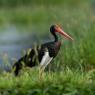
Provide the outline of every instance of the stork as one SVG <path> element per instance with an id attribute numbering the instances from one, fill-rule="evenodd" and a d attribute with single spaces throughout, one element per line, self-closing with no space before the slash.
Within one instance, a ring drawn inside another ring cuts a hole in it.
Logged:
<path id="1" fill-rule="evenodd" d="M 70 40 L 73 40 L 73 38 L 67 34 L 67 33 L 62 30 L 60 26 L 56 25 L 53 25 L 50 27 L 50 31 L 54 38 L 54 40 L 50 42 L 45 43 L 40 46 L 40 48 L 38 47 L 37 46 L 34 50 L 33 48 L 24 56 L 17 61 L 13 66 L 13 69 L 15 66 L 15 71 L 14 71 L 16 76 L 17 75 L 18 75 L 19 72 L 22 67 L 22 63 L 25 63 L 25 66 L 33 67 L 37 65 L 36 62 L 37 64 L 37 60 L 38 58 L 39 65 L 41 70 L 44 71 L 44 70 L 47 66 L 47 65 L 51 63 L 51 62 L 57 55 L 60 49 L 60 47 L 62 43 L 61 40 L 60 42 L 56 33 L 58 33 L 62 35 L 66 38 Z"/>

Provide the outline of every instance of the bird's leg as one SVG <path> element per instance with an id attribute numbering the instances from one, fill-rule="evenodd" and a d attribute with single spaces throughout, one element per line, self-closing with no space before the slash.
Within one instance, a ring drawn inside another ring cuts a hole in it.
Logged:
<path id="1" fill-rule="evenodd" d="M 41 77 L 43 77 L 43 73 L 48 64 L 50 63 L 52 59 L 49 55 L 49 53 L 46 48 L 46 52 L 45 52 L 40 64 L 40 68 L 39 75 Z"/>
<path id="2" fill-rule="evenodd" d="M 48 68 L 49 74 L 51 71 L 51 64 L 49 64 Z"/>
<path id="3" fill-rule="evenodd" d="M 39 71 L 39 78 L 42 80 L 44 76 L 44 71 L 45 67 L 44 66 L 40 66 Z"/>
<path id="4" fill-rule="evenodd" d="M 41 80 L 41 77 L 44 77 L 43 73 L 44 75 L 44 71 L 45 69 L 52 59 L 51 57 L 50 60 L 49 58 L 46 64 L 45 62 L 42 66 L 41 64 L 39 70 L 39 76 Z"/>

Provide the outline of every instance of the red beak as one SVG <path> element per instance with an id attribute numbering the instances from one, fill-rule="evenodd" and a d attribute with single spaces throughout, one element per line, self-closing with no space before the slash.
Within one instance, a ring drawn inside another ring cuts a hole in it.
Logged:
<path id="1" fill-rule="evenodd" d="M 57 27 L 59 26 L 55 27 L 56 32 L 60 33 L 61 34 L 66 38 L 70 39 L 71 40 L 75 40 L 73 38 L 66 33 L 59 27 Z"/>

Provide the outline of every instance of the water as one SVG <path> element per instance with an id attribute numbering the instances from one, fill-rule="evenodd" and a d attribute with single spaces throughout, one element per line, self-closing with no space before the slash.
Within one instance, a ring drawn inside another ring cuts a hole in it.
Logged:
<path id="1" fill-rule="evenodd" d="M 5 27 L 0 31 L 0 64 L 4 63 L 4 58 L 5 56 L 9 57 L 7 58 L 10 63 L 13 64 L 12 58 L 13 60 L 13 58 L 18 59 L 23 55 L 22 53 L 23 51 L 29 49 L 27 48 L 32 48 L 32 46 L 34 42 L 34 39 L 36 41 L 37 40 L 35 34 L 30 32 L 27 32 L 23 33 L 19 32 L 19 30 L 13 25 Z"/>

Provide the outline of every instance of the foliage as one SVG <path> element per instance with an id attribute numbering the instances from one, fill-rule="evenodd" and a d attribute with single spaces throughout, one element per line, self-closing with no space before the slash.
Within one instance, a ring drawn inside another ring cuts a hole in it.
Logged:
<path id="1" fill-rule="evenodd" d="M 38 68 L 28 69 L 30 68 L 25 69 L 24 67 L 23 71 L 20 76 L 16 77 L 11 74 L 13 73 L 9 74 L 4 72 L 1 76 L 0 74 L 0 93 L 3 95 L 34 95 L 63 95 L 61 94 L 66 95 L 94 95 L 95 93 L 95 70 L 90 71 L 87 73 L 80 72 L 74 71 L 74 72 L 68 68 L 66 70 L 59 72 L 53 72 L 47 73 L 49 72 L 44 73 L 44 75 L 43 77 L 39 79 L 39 75 Z"/>

